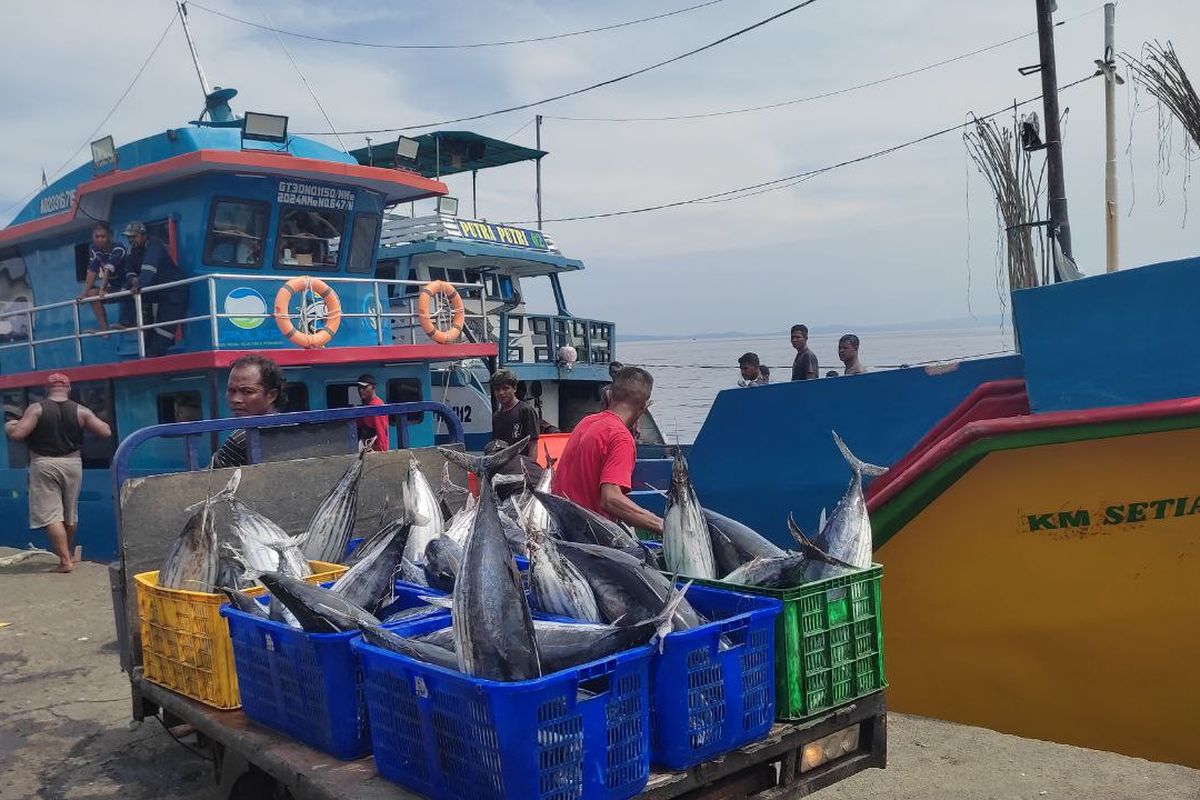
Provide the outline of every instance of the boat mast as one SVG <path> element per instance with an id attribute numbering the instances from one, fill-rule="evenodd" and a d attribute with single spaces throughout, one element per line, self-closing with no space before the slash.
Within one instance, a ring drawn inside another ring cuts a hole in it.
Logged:
<path id="1" fill-rule="evenodd" d="M 177 9 L 181 20 L 183 29 L 195 67 L 199 79 L 206 99 L 212 94 L 212 89 L 206 77 L 195 46 L 190 30 L 187 19 L 187 15 L 186 0 L 176 0 Z"/>
<path id="2" fill-rule="evenodd" d="M 1055 0 L 1036 0 L 1040 64 L 1046 136 L 1045 141 L 1047 161 L 1047 184 L 1051 243 L 1057 240 L 1064 256 L 1072 260 L 1072 252 L 1063 163 L 1053 27 L 1053 11 L 1056 6 Z M 1054 264 L 1056 282 L 1069 279 L 1074 271 L 1054 257 L 1052 247 L 1052 260 Z"/>

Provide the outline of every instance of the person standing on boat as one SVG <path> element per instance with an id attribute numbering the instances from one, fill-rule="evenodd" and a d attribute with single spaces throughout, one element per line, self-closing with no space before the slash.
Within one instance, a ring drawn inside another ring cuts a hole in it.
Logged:
<path id="1" fill-rule="evenodd" d="M 79 297 L 80 301 L 90 296 L 99 298 L 91 304 L 100 330 L 109 330 L 107 315 L 103 300 L 111 285 L 120 286 L 124 280 L 124 260 L 127 252 L 122 245 L 114 242 L 110 226 L 106 223 L 98 222 L 93 225 L 89 262 L 87 268 L 84 288 Z"/>
<path id="2" fill-rule="evenodd" d="M 358 438 L 361 443 L 374 439 L 372 450 L 382 452 L 389 450 L 389 425 L 387 416 L 379 415 L 357 419 Z M 384 401 L 376 394 L 376 380 L 372 374 L 364 374 L 359 376 L 356 383 L 357 389 L 362 405 L 371 406 L 385 405 Z"/>
<path id="3" fill-rule="evenodd" d="M 250 354 L 236 359 L 231 365 L 226 394 L 230 411 L 234 417 L 254 416 L 277 413 L 279 407 L 287 404 L 286 383 L 280 368 L 272 359 L 256 354 Z M 249 463 L 246 430 L 238 428 L 234 430 L 213 456 L 212 463 L 214 468 L 245 466 Z"/>
<path id="4" fill-rule="evenodd" d="M 839 339 L 838 348 L 838 356 L 844 365 L 843 375 L 854 375 L 863 374 L 869 370 L 861 363 L 858 355 L 860 342 L 858 337 L 853 334 L 846 334 Z"/>
<path id="5" fill-rule="evenodd" d="M 140 222 L 130 222 L 123 231 L 131 246 L 127 258 L 126 287 L 135 293 L 135 297 L 122 304 L 121 325 L 126 328 L 137 326 L 133 301 L 142 289 L 182 280 L 184 276 L 162 241 L 148 236 L 146 225 Z M 153 318 L 156 323 L 172 322 L 185 316 L 188 297 L 188 286 L 183 285 L 151 293 L 149 297 L 154 310 Z M 145 354 L 150 357 L 165 355 L 175 340 L 175 326 L 166 325 L 145 330 Z M 143 323 L 149 322 L 144 316 Z"/>
<path id="6" fill-rule="evenodd" d="M 536 410 L 526 403 L 520 402 L 516 396 L 518 381 L 514 373 L 506 369 L 500 369 L 491 377 L 491 385 L 495 395 L 497 407 L 493 414 L 491 439 L 509 442 L 517 442 L 526 437 L 530 437 L 525 456 L 536 459 L 538 438 L 540 434 L 540 422 Z"/>
<path id="7" fill-rule="evenodd" d="M 764 371 L 758 355 L 752 352 L 746 352 L 738 360 L 741 377 L 738 382 L 738 387 L 755 387 L 769 384 L 769 372 Z"/>
<path id="8" fill-rule="evenodd" d="M 790 334 L 791 343 L 797 354 L 793 363 L 791 381 L 815 379 L 819 378 L 819 367 L 817 357 L 808 347 L 808 330 L 805 324 L 797 324 L 792 326 Z"/>
<path id="9" fill-rule="evenodd" d="M 60 563 L 53 571 L 67 574 L 73 570 L 74 540 L 77 528 L 78 499 L 82 481 L 82 462 L 80 453 L 85 431 L 105 439 L 113 435 L 110 426 L 89 409 L 69 398 L 70 380 L 64 373 L 53 373 L 47 377 L 46 399 L 28 406 L 19 420 L 5 422 L 5 432 L 12 441 L 26 441 L 30 455 L 28 479 L 29 524 L 32 529 L 45 528 L 53 552 L 59 557 Z"/>
<path id="10" fill-rule="evenodd" d="M 598 513 L 634 527 L 656 532 L 662 532 L 663 520 L 626 497 L 632 486 L 632 475 L 637 456 L 637 447 L 630 430 L 649 407 L 654 378 L 645 370 L 637 367 L 626 367 L 618 373 L 612 385 L 611 404 L 606 410 L 584 417 L 573 430 L 555 467 L 552 482 L 552 491 Z"/>

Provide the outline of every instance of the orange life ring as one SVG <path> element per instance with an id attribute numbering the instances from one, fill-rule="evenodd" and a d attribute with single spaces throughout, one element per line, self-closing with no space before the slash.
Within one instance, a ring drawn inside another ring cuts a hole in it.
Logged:
<path id="1" fill-rule="evenodd" d="M 461 335 L 465 321 L 464 305 L 461 296 L 451 284 L 442 280 L 433 280 L 421 288 L 417 305 L 418 315 L 423 329 L 427 336 L 437 343 L 446 344 L 456 342 Z M 431 303 L 436 295 L 443 295 L 449 304 L 452 318 L 450 328 L 443 330 L 436 325 L 430 310 Z"/>
<path id="2" fill-rule="evenodd" d="M 289 280 L 278 291 L 275 298 L 273 315 L 280 331 L 292 343 L 306 349 L 323 348 L 333 337 L 339 328 L 342 311 L 339 298 L 332 288 L 320 279 L 307 276 L 301 276 Z M 293 294 L 309 290 L 314 292 L 322 299 L 325 309 L 324 326 L 312 333 L 298 329 L 293 325 L 289 311 L 290 302 Z"/>

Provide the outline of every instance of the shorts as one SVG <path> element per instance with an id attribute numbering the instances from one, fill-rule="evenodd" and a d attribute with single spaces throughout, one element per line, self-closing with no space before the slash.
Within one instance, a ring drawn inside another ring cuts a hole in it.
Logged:
<path id="1" fill-rule="evenodd" d="M 29 506 L 29 526 L 34 529 L 43 528 L 55 522 L 74 524 L 77 519 L 77 507 L 82 481 L 82 462 L 78 455 L 56 457 L 31 454 L 28 488 Z"/>

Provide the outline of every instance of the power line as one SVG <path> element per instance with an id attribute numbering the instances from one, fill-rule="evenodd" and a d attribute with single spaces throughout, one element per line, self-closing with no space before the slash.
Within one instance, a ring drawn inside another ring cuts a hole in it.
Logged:
<path id="1" fill-rule="evenodd" d="M 531 108 L 575 96 L 629 79 L 711 49 L 768 24 L 817 2 L 817 0 L 805 0 L 782 11 L 702 46 L 670 58 L 642 68 L 574 90 L 540 100 L 478 114 L 435 122 L 379 129 L 344 131 L 337 132 L 348 135 L 366 135 L 423 129 L 476 120 Z M 300 132 L 300 135 L 322 136 L 331 134 L 323 132 Z"/>
<path id="2" fill-rule="evenodd" d="M 974 118 L 970 121 L 945 128 L 887 148 L 825 166 L 750 185 L 693 198 L 655 205 L 616 211 L 541 220 L 545 223 L 579 221 L 615 217 L 662 210 L 706 202 L 721 202 L 744 199 L 760 194 L 787 188 L 827 172 L 881 157 L 974 125 L 976 120 L 983 121 L 1012 111 L 1015 104 L 1010 104 L 1000 110 Z M 1090 80 L 1097 76 L 1090 75 L 1086 77 L 1059 87 L 1063 91 Z M 1015 103 L 1018 107 L 1042 100 L 1042 95 Z M 532 224 L 529 220 L 513 224 Z"/>
<path id="3" fill-rule="evenodd" d="M 192 6 L 237 23 L 282 35 L 319 42 L 377 49 L 412 50 L 444 50 L 490 48 L 556 40 L 609 31 L 679 15 L 719 3 L 725 0 L 707 0 L 707 1 L 672 11 L 600 27 L 544 36 L 500 41 L 448 44 L 397 44 L 377 43 L 318 36 L 285 30 L 243 19 L 208 7 L 196 2 L 188 2 Z"/>
<path id="4" fill-rule="evenodd" d="M 93 141 L 95 136 L 107 123 L 132 90 L 142 74 L 164 42 L 166 37 L 177 21 L 177 17 L 173 12 L 168 24 L 145 60 L 138 69 L 128 85 L 108 112 L 87 138 L 49 177 L 49 181 L 53 181 L 67 167 L 78 157 L 79 153 Z M 24 203 L 41 191 L 41 186 L 28 193 L 21 198 L 0 210 L 0 214 L 6 213 L 13 208 Z"/>
<path id="5" fill-rule="evenodd" d="M 1038 35 L 1035 30 L 946 59 L 858 84 L 809 96 L 762 105 L 708 112 L 648 117 L 593 117 L 544 115 L 545 119 L 566 121 L 615 123 L 677 121 L 713 118 L 775 109 L 829 98 L 876 86 L 925 72 L 995 50 L 1005 46 Z M 1098 12 L 1102 7 L 1097 7 L 1056 24 L 1061 25 Z"/>

